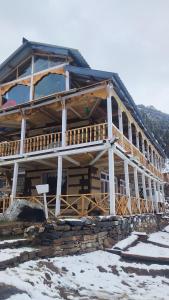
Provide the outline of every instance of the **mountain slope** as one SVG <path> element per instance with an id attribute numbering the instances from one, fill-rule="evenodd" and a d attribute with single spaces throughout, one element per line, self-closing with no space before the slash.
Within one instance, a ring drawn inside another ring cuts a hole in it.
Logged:
<path id="1" fill-rule="evenodd" d="M 159 142 L 164 150 L 167 156 L 169 157 L 169 114 L 164 113 L 156 109 L 152 106 L 147 106 L 147 107 L 143 105 L 138 105 L 138 108 L 145 124 L 151 133 L 153 133 L 156 138 Z"/>

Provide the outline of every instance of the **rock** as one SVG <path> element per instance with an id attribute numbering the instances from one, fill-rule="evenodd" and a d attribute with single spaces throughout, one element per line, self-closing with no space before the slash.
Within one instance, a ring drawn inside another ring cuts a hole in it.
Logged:
<path id="1" fill-rule="evenodd" d="M 43 222 L 45 219 L 45 215 L 42 207 L 40 204 L 36 204 L 26 200 L 22 199 L 17 199 L 19 200 L 15 200 L 8 208 L 3 215 L 3 219 L 6 221 L 15 221 L 17 220 L 22 221 L 26 221 Z"/>

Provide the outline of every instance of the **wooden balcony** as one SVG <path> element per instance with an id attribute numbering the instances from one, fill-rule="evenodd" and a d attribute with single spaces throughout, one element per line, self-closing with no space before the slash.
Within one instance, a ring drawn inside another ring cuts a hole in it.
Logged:
<path id="1" fill-rule="evenodd" d="M 66 146 L 70 146 L 84 144 L 104 140 L 108 137 L 108 132 L 107 123 L 98 124 L 67 130 L 66 135 Z M 31 137 L 25 139 L 24 144 L 24 153 L 29 153 L 51 149 L 61 147 L 62 145 L 62 135 L 60 131 L 52 133 Z M 163 179 L 163 176 L 160 171 L 148 161 L 140 150 L 133 145 L 113 123 L 112 129 L 114 136 L 118 138 L 117 143 L 129 154 L 136 158 L 141 164 L 155 175 Z M 15 141 L 7 142 L 0 142 L 0 157 L 5 157 L 17 155 L 20 153 L 20 139 Z"/>

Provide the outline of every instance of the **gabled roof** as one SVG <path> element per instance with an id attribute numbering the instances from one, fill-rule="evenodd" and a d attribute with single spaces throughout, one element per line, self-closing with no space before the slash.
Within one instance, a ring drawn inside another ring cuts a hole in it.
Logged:
<path id="1" fill-rule="evenodd" d="M 27 39 L 23 39 L 23 44 L 12 53 L 0 66 L 0 81 L 6 77 L 10 71 L 16 67 L 16 66 L 33 53 L 37 52 L 41 53 L 54 54 L 61 56 L 70 57 L 73 59 L 73 64 L 79 66 L 79 67 L 90 68 L 88 64 L 84 58 L 78 50 L 76 49 L 53 45 L 42 43 L 35 42 L 26 40 Z"/>
<path id="2" fill-rule="evenodd" d="M 104 71 L 94 70 L 90 68 L 85 68 L 75 67 L 69 65 L 64 68 L 67 70 L 71 73 L 76 74 L 85 78 L 94 78 L 97 80 L 110 80 L 113 82 L 115 90 L 118 95 L 125 105 L 129 110 L 134 118 L 142 129 L 143 129 L 145 134 L 150 140 L 155 147 L 160 152 L 163 157 L 166 157 L 164 151 L 161 146 L 157 140 L 147 128 L 145 125 L 141 115 L 133 99 L 117 73 L 109 72 Z"/>

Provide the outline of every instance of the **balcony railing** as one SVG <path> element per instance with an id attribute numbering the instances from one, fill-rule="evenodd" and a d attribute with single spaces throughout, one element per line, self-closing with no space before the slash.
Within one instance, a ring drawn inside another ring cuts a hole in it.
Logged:
<path id="1" fill-rule="evenodd" d="M 109 210 L 110 207 L 109 202 L 109 193 L 89 193 L 87 194 L 79 194 L 65 195 L 61 195 L 60 200 L 61 209 L 60 212 L 60 216 L 73 216 L 80 217 L 90 215 L 106 215 L 110 213 Z M 150 199 L 146 200 L 141 198 L 137 199 L 136 197 L 131 197 L 131 211 L 129 210 L 128 205 L 128 198 L 126 195 L 116 194 L 115 203 L 116 215 L 120 215 L 124 216 L 140 214 L 149 213 L 153 213 L 154 211 L 153 203 Z M 56 195 L 47 195 L 47 204 L 50 215 L 55 215 Z M 41 204 L 43 206 L 43 196 L 29 196 L 27 197 L 17 197 L 14 199 L 24 199 L 33 202 Z M 165 212 L 165 207 L 164 203 L 158 202 L 158 206 L 159 212 Z"/>
<path id="2" fill-rule="evenodd" d="M 108 128 L 107 123 L 98 124 L 77 128 L 71 129 L 66 131 L 66 145 L 69 146 L 98 141 L 107 139 L 108 133 Z M 56 148 L 60 147 L 62 143 L 62 136 L 61 132 L 52 133 L 31 137 L 24 139 L 24 153 L 27 153 L 41 151 L 49 149 Z M 162 175 L 160 171 L 148 161 L 138 148 L 133 145 L 113 123 L 112 129 L 114 136 L 116 136 L 118 139 L 117 143 L 128 153 L 135 157 L 142 165 L 148 169 L 157 176 L 162 178 Z M 15 140 L 17 141 L 5 142 L 0 143 L 0 157 L 12 156 L 20 153 L 20 140 Z"/>

